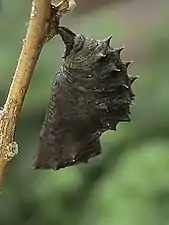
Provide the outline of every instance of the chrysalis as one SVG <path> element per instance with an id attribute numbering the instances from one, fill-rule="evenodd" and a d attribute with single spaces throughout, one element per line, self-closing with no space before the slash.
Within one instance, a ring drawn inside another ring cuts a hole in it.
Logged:
<path id="1" fill-rule="evenodd" d="M 127 73 L 127 68 L 130 63 L 125 63 L 121 61 L 120 54 L 123 48 L 117 49 L 110 47 L 110 43 L 111 37 L 106 40 L 100 40 L 90 39 L 82 35 L 77 35 L 65 27 L 59 27 L 58 32 L 62 39 L 66 47 L 65 53 L 63 59 L 63 63 L 59 71 L 55 76 L 52 87 L 52 92 L 50 97 L 45 119 L 42 128 L 37 146 L 37 150 L 34 165 L 34 169 L 52 169 L 56 170 L 82 162 L 86 162 L 91 158 L 101 153 L 101 148 L 99 138 L 104 131 L 109 130 L 116 130 L 117 122 L 125 121 L 130 122 L 129 112 L 129 108 L 134 96 L 131 90 L 131 85 L 137 77 L 129 77 Z"/>

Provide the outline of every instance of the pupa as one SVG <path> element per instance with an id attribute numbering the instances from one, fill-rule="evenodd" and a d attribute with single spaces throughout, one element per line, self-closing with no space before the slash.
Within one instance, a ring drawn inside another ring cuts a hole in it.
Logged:
<path id="1" fill-rule="evenodd" d="M 55 170 L 83 162 L 88 162 L 89 159 L 101 153 L 101 148 L 99 138 L 104 131 L 111 130 L 116 130 L 116 127 L 119 122 L 130 122 L 130 106 L 134 97 L 131 86 L 137 77 L 129 77 L 127 70 L 130 62 L 125 63 L 121 59 L 120 54 L 123 48 L 112 48 L 110 45 L 111 37 L 105 40 L 97 40 L 88 38 L 81 34 L 77 35 L 66 27 L 58 27 L 58 33 L 61 37 L 66 47 L 63 58 L 63 62 L 59 70 L 55 75 L 52 86 L 52 92 L 49 101 L 46 114 L 37 145 L 36 153 L 33 165 L 34 169 L 53 169 Z"/>

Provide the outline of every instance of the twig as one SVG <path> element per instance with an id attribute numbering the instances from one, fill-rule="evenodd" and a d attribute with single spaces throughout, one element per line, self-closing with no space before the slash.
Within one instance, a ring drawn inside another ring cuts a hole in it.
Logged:
<path id="1" fill-rule="evenodd" d="M 51 0 L 32 0 L 32 7 L 29 24 L 26 36 L 18 63 L 9 92 L 6 102 L 2 111 L 1 110 L 0 127 L 0 184 L 7 164 L 17 153 L 17 146 L 15 142 L 13 142 L 17 120 L 19 116 L 24 99 L 32 76 L 35 67 L 44 43 L 47 33 L 51 31 L 48 30 L 51 20 Z M 71 5 L 73 1 L 64 0 L 57 5 L 57 12 L 56 19 L 59 20 L 63 13 L 65 13 L 71 9 Z"/>

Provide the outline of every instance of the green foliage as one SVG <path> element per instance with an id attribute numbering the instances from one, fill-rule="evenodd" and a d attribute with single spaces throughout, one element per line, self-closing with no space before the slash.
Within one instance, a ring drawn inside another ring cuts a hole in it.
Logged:
<path id="1" fill-rule="evenodd" d="M 0 197 L 0 224 L 5 225 L 21 224 L 26 225 L 56 225 L 82 225 L 169 225 L 169 144 L 168 140 L 169 132 L 169 112 L 168 89 L 169 78 L 168 74 L 169 68 L 169 45 L 168 32 L 166 28 L 169 24 L 169 20 L 157 22 L 155 18 L 152 26 L 143 33 L 131 32 L 127 19 L 121 19 L 120 13 L 112 14 L 111 9 L 105 9 L 86 16 L 80 17 L 67 16 L 62 22 L 77 31 L 96 38 L 103 38 L 113 34 L 112 46 L 118 47 L 125 44 L 129 39 L 132 44 L 125 50 L 137 56 L 134 65 L 130 70 L 133 75 L 139 74 L 140 78 L 134 85 L 134 91 L 136 95 L 135 103 L 132 108 L 132 124 L 119 124 L 116 132 L 111 131 L 104 134 L 101 139 L 103 148 L 102 155 L 92 160 L 88 163 L 61 170 L 56 172 L 50 171 L 31 171 L 31 166 L 36 147 L 36 143 L 43 119 L 54 73 L 59 68 L 63 51 L 63 45 L 58 36 L 45 46 L 34 74 L 26 99 L 17 129 L 16 139 L 20 147 L 20 153 L 11 163 L 5 180 L 3 193 Z M 30 1 L 7 1 L 3 0 L 0 15 L 0 94 L 0 100 L 3 105 L 14 71 L 22 44 L 22 40 L 25 35 L 29 13 Z M 163 16 L 163 11 L 159 9 L 159 14 Z M 124 2 L 123 11 L 127 6 Z M 138 15 L 140 22 L 142 17 Z M 134 30 L 134 18 L 132 22 Z"/>

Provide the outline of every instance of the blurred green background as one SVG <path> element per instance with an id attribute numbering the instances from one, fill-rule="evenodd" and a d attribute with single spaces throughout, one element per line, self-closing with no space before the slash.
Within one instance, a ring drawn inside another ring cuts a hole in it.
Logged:
<path id="1" fill-rule="evenodd" d="M 40 129 L 42 124 L 54 74 L 59 68 L 64 47 L 59 37 L 55 38 L 49 43 L 44 48 L 34 74 L 24 105 L 17 128 L 16 139 L 20 147 L 20 153 L 11 163 L 6 175 L 3 187 L 3 192 L 0 196 L 0 225 L 138 225 L 169 225 L 169 71 L 169 18 L 168 14 L 169 0 L 148 0 L 94 1 L 77 0 L 77 7 L 74 13 L 68 15 L 60 22 L 78 33 L 83 33 L 88 36 L 99 39 L 107 37 L 113 34 L 112 47 L 127 46 L 122 56 L 123 60 L 134 60 L 134 64 L 129 69 L 130 75 L 139 75 L 139 79 L 133 86 L 136 97 L 132 110 L 132 124 L 123 123 L 119 125 L 116 132 L 110 131 L 104 134 L 101 139 L 102 143 L 102 155 L 92 159 L 89 163 L 63 169 L 56 172 L 50 171 L 31 171 L 32 162 Z M 2 0 L 0 6 L 0 102 L 3 107 L 15 69 L 25 34 L 31 6 L 31 1 L 23 0 L 14 1 Z"/>

